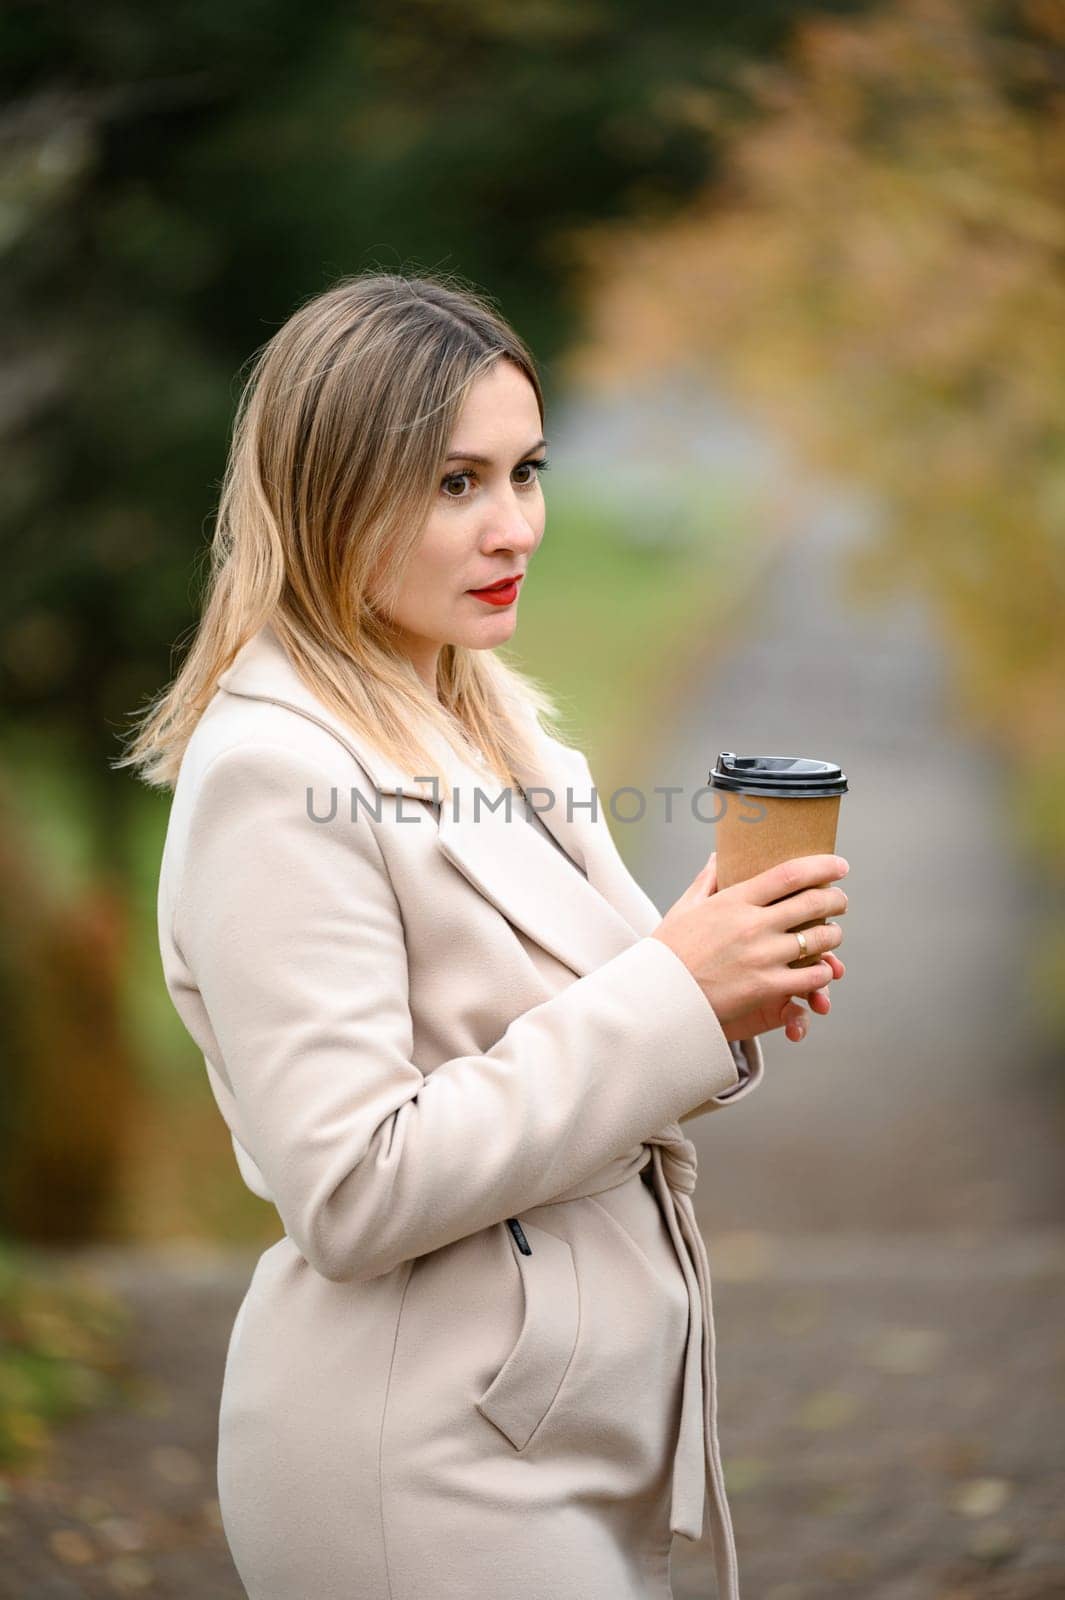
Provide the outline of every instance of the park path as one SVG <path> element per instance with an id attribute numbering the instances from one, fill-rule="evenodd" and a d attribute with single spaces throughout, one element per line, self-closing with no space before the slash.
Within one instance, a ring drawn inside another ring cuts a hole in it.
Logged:
<path id="1" fill-rule="evenodd" d="M 827 1018 L 812 1017 L 808 1039 L 794 1046 L 779 1032 L 765 1039 L 766 1078 L 758 1091 L 727 1111 L 684 1125 L 699 1150 L 697 1209 L 711 1259 L 718 1337 L 719 1423 L 746 1594 L 754 1600 L 808 1600 L 860 1594 L 872 1600 L 981 1600 L 1065 1595 L 1065 1406 L 1059 1312 L 1065 1281 L 1065 1102 L 1059 1065 L 1041 1055 L 1022 984 L 1038 936 L 1037 885 L 1027 879 L 1011 841 L 1006 792 L 989 754 L 952 713 L 947 660 L 921 596 L 906 592 L 874 608 L 847 599 L 847 563 L 866 535 L 848 507 L 825 507 L 768 553 L 759 579 L 693 670 L 671 725 L 663 726 L 639 786 L 684 785 L 675 823 L 642 823 L 636 875 L 665 912 L 713 849 L 713 827 L 693 820 L 687 802 L 721 751 L 814 756 L 838 761 L 848 776 L 837 846 L 850 863 L 841 955 L 848 967 Z M 697 1600 L 705 1553 L 674 1543 L 676 1600 Z"/>
<path id="2" fill-rule="evenodd" d="M 758 1091 L 727 1112 L 685 1125 L 699 1149 L 702 1220 L 715 1229 L 756 1228 L 776 1233 L 863 1229 L 984 1229 L 1065 1219 L 1065 1078 L 1039 1052 L 1022 985 L 1037 940 L 1036 895 L 1012 845 L 1006 792 L 988 753 L 952 716 L 947 667 L 933 621 L 918 595 L 905 595 L 875 609 L 847 600 L 847 560 L 863 538 L 859 518 L 826 508 L 768 554 L 762 574 L 692 677 L 639 782 L 650 802 L 633 870 L 663 912 L 677 898 L 714 848 L 713 826 L 691 818 L 689 800 L 720 752 L 812 755 L 841 764 L 851 787 L 842 801 L 838 847 L 850 863 L 841 955 L 847 966 L 827 1018 L 812 1016 L 807 1040 L 795 1046 L 778 1031 L 764 1040 L 768 1076 Z M 671 824 L 654 784 L 685 786 Z M 611 822 L 624 851 L 627 824 Z"/>
<path id="3" fill-rule="evenodd" d="M 745 1600 L 1051 1600 L 1065 1593 L 1065 1466 L 1061 1446 L 1061 1328 L 1065 1321 L 1065 1229 L 1027 1227 L 980 1242 L 925 1237 L 789 1235 L 783 1252 L 722 1251 L 710 1230 L 718 1350 L 720 1430 Z M 40 1475 L 8 1475 L 0 1501 L 0 1597 L 4 1600 L 110 1600 L 119 1595 L 157 1600 L 243 1600 L 221 1528 L 216 1493 L 217 1408 L 229 1332 L 256 1258 L 243 1252 L 99 1247 L 78 1254 L 81 1267 L 123 1298 L 133 1316 L 126 1360 L 140 1392 L 137 1404 L 86 1417 L 60 1430 L 53 1459 Z M 709 1547 L 677 1539 L 673 1547 L 674 1600 L 711 1600 L 713 1578 Z"/>

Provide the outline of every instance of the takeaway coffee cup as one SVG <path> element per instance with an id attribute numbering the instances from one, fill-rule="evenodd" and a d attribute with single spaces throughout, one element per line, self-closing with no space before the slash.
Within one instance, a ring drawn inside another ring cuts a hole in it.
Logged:
<path id="1" fill-rule="evenodd" d="M 715 790 L 721 813 L 716 822 L 717 880 L 719 890 L 749 878 L 782 861 L 801 856 L 835 852 L 840 798 L 848 789 L 847 779 L 838 766 L 826 761 L 794 756 L 741 756 L 724 751 L 708 776 L 708 785 Z M 813 953 L 787 963 L 797 969 L 817 963 L 823 958 Z M 792 932 L 824 924 L 825 917 L 798 923 Z"/>

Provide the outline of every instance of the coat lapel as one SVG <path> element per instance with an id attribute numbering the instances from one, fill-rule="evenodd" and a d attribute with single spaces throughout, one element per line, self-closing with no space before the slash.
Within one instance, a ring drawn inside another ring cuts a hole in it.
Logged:
<path id="1" fill-rule="evenodd" d="M 524 818 L 522 797 L 481 766 L 474 751 L 466 759 L 429 729 L 426 736 L 453 791 L 451 800 L 437 803 L 437 847 L 468 882 L 523 932 L 582 977 L 658 926 L 661 914 L 625 868 L 603 820 L 592 822 L 592 789 L 579 755 L 534 725 L 535 761 L 519 773 L 520 781 L 550 832 L 587 873 L 586 879 Z M 303 682 L 269 623 L 244 645 L 217 683 L 225 692 L 282 705 L 324 726 L 350 751 L 380 792 L 434 802 L 432 781 L 399 768 L 328 707 Z"/>

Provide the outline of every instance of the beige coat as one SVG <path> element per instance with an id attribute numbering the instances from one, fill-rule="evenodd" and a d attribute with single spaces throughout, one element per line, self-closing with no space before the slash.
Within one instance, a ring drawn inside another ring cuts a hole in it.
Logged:
<path id="1" fill-rule="evenodd" d="M 521 782 L 569 859 L 527 820 L 516 792 L 511 815 L 475 797 L 505 793 L 479 764 L 439 751 L 456 798 L 440 807 L 432 783 L 397 769 L 308 690 L 268 625 L 239 652 L 196 727 L 173 796 L 159 885 L 159 932 L 166 987 L 200 1050 L 245 1183 L 277 1208 L 285 1235 L 260 1256 L 228 1342 L 219 1424 L 218 1484 L 224 1531 L 250 1600 L 667 1600 L 671 1535 L 700 1539 L 707 1500 L 720 1600 L 738 1600 L 736 1558 L 717 1445 L 710 1270 L 691 1204 L 696 1154 L 677 1119 L 723 1109 L 758 1086 L 764 1070 L 757 1038 L 732 1049 L 696 980 L 671 949 L 648 935 L 662 918 L 618 854 L 585 757 L 536 728 L 539 758 Z"/>

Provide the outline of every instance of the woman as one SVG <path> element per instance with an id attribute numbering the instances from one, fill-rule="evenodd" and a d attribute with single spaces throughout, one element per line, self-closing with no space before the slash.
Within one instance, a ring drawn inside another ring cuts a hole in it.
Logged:
<path id="1" fill-rule="evenodd" d="M 712 859 L 664 919 L 625 869 L 599 806 L 586 758 L 543 726 L 556 712 L 544 690 L 495 652 L 514 635 L 519 591 L 545 530 L 543 400 L 530 352 L 482 298 L 441 280 L 364 274 L 304 304 L 260 351 L 238 409 L 202 619 L 180 674 L 150 710 L 123 763 L 174 792 L 159 882 L 159 935 L 167 989 L 199 1047 L 245 1183 L 277 1208 L 286 1233 L 260 1257 L 231 1331 L 221 1398 L 217 1479 L 225 1534 L 250 1600 L 646 1600 L 668 1596 L 671 1535 L 700 1538 L 708 1498 L 719 1594 L 737 1600 L 736 1560 L 717 1447 L 709 1272 L 691 1206 L 696 1160 L 678 1120 L 725 1108 L 762 1080 L 761 1032 L 806 1030 L 799 993 L 824 1012 L 841 932 L 832 924 L 805 935 L 824 962 L 796 970 L 793 923 L 843 909 L 837 857 L 806 857 L 716 894 Z"/>

